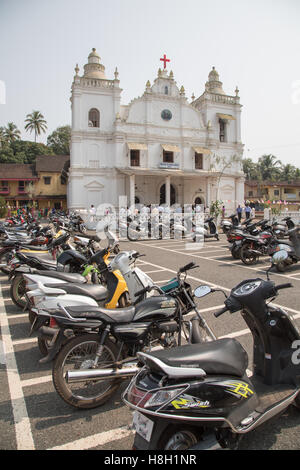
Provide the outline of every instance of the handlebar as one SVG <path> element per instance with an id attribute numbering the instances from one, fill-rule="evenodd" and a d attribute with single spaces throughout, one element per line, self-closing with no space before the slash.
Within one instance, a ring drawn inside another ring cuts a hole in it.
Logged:
<path id="1" fill-rule="evenodd" d="M 137 253 L 133 253 L 132 256 L 131 254 L 132 258 L 137 258 L 142 257 L 147 255 L 143 254 L 138 253 L 140 252 L 135 252 Z"/>
<path id="2" fill-rule="evenodd" d="M 290 283 L 284 283 L 286 284 L 281 284 L 277 286 L 275 286 L 275 289 L 278 290 L 288 288 L 290 288 L 294 286 Z"/>
<path id="3" fill-rule="evenodd" d="M 228 310 L 228 309 L 226 306 L 224 307 L 216 312 L 215 311 L 214 315 L 216 318 L 220 316 Z"/>
<path id="4" fill-rule="evenodd" d="M 191 269 L 193 269 L 199 267 L 198 265 L 197 265 L 193 262 L 192 262 L 182 267 L 178 270 L 178 273 L 182 273 Z"/>
<path id="5" fill-rule="evenodd" d="M 285 283 L 277 286 L 274 286 L 275 291 L 277 291 L 281 289 L 290 288 L 294 286 L 290 283 Z M 225 305 L 223 308 L 214 313 L 214 315 L 216 318 L 220 316 L 227 311 L 231 309 Z"/>

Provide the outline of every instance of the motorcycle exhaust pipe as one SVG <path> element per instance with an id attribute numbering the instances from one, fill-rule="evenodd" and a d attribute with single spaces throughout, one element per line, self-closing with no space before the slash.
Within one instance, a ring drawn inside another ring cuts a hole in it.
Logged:
<path id="1" fill-rule="evenodd" d="M 67 383 L 74 383 L 90 381 L 108 380 L 112 379 L 133 377 L 138 371 L 139 373 L 140 368 L 136 366 L 132 367 L 126 367 L 119 369 L 92 369 L 77 371 L 67 371 L 65 378 Z"/>

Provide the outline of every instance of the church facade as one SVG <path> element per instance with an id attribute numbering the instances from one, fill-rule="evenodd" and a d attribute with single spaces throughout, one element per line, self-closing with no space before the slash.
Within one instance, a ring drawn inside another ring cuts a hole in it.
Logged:
<path id="1" fill-rule="evenodd" d="M 116 207 L 120 206 L 120 196 L 130 206 L 134 204 L 202 204 L 207 207 L 216 199 L 223 201 L 228 212 L 244 202 L 244 176 L 241 163 L 244 148 L 241 139 L 241 106 L 237 88 L 233 95 L 226 95 L 214 66 L 209 74 L 203 94 L 197 98 L 193 96 L 189 103 L 183 87 L 178 87 L 172 71 L 168 72 L 166 66 L 168 60 L 164 55 L 163 64 L 152 84 L 148 81 L 142 96 L 134 99 L 127 105 L 122 105 L 119 75 L 116 68 L 113 79 L 106 79 L 105 68 L 94 48 L 89 56 L 82 77 L 76 65 L 71 94 L 72 118 L 71 150 L 68 180 L 68 208 L 73 209 L 86 209 L 92 205 L 110 204 Z"/>

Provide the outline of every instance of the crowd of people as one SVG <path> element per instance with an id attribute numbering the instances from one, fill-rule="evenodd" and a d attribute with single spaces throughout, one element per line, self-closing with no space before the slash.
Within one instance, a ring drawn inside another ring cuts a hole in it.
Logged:
<path id="1" fill-rule="evenodd" d="M 18 216 L 22 215 L 25 216 L 29 214 L 31 214 L 34 219 L 36 220 L 44 218 L 47 218 L 50 214 L 54 214 L 57 210 L 54 208 L 49 208 L 39 209 L 35 207 L 26 206 L 20 207 L 13 209 L 8 205 L 7 206 L 7 213 L 6 217 L 9 218 L 14 215 Z"/>

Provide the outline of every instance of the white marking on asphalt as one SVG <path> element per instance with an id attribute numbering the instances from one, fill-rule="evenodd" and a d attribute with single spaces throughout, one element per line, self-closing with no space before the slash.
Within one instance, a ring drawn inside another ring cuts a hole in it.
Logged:
<path id="1" fill-rule="evenodd" d="M 134 434 L 134 430 L 130 430 L 126 427 L 119 428 L 85 437 L 81 439 L 74 441 L 48 449 L 46 450 L 81 450 L 99 447 L 111 442 L 125 438 L 130 436 Z"/>
<path id="2" fill-rule="evenodd" d="M 223 289 L 221 290 L 229 292 L 232 290 L 223 286 L 217 285 L 206 280 L 203 280 L 199 278 L 197 278 L 193 276 L 188 275 L 187 277 L 190 279 L 197 281 L 201 283 L 204 283 L 213 287 L 214 288 Z M 272 303 L 274 306 L 283 308 L 284 309 L 300 315 L 300 311 L 284 306 Z M 162 266 L 147 262 L 147 264 L 149 264 L 153 266 L 158 268 Z M 176 271 L 169 269 L 167 270 L 177 275 L 177 271 Z M 167 282 L 166 280 L 162 281 L 157 281 L 156 284 L 160 283 Z M 245 268 L 247 268 L 246 265 Z"/>
<path id="3" fill-rule="evenodd" d="M 27 379 L 22 380 L 21 382 L 22 388 L 27 387 L 35 385 L 39 385 L 43 383 L 52 382 L 52 375 L 47 375 L 45 376 L 40 376 L 35 378 Z"/>
<path id="4" fill-rule="evenodd" d="M 6 365 L 6 355 L 4 343 L 1 339 L 0 344 L 0 364 L 2 365 Z"/>
<path id="5" fill-rule="evenodd" d="M 208 260 L 223 264 L 234 265 L 234 263 L 240 263 L 238 266 L 244 269 L 252 270 L 257 271 L 265 266 L 258 265 L 256 268 L 243 265 L 241 261 L 239 260 L 226 261 L 212 258 L 213 257 L 206 257 L 189 253 L 190 252 L 185 252 L 183 253 L 177 250 L 173 250 L 166 248 L 158 246 L 155 247 L 155 248 L 187 256 L 192 256 L 199 259 Z M 281 277 L 288 278 L 288 276 L 283 274 L 272 272 L 272 276 L 276 275 Z M 148 246 L 147 245 L 141 242 L 134 242 L 139 244 L 141 245 L 146 246 Z M 294 278 L 294 280 L 300 281 L 300 278 Z M 150 264 L 152 263 L 147 263 Z M 203 281 L 206 282 L 208 281 Z"/>
<path id="6" fill-rule="evenodd" d="M 18 371 L 9 325 L 3 298 L 0 298 L 0 320 L 1 330 L 6 356 L 6 368 L 10 395 L 15 425 L 16 441 L 18 450 L 34 450 L 35 448 L 30 422 L 28 415 L 21 382 Z M 2 295 L 2 286 L 0 282 L 0 292 Z"/>

